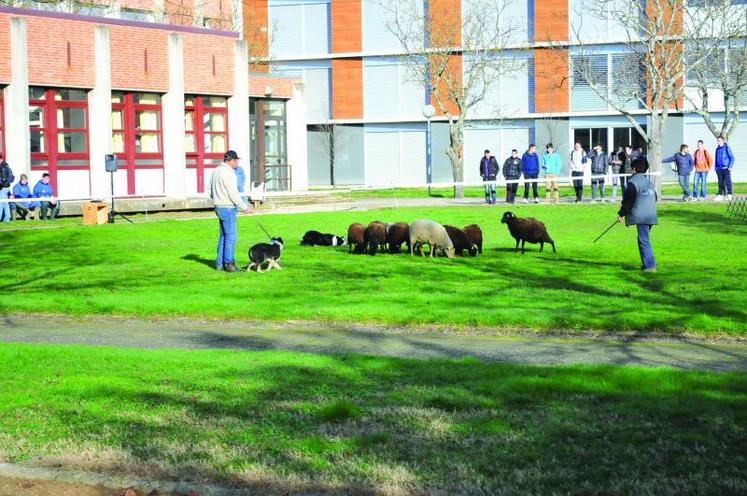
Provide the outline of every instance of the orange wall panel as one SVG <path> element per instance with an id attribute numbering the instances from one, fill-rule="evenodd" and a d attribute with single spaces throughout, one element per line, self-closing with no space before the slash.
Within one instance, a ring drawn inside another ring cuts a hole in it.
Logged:
<path id="1" fill-rule="evenodd" d="M 534 37 L 536 42 L 560 41 L 564 41 L 568 40 L 569 26 L 568 0 L 540 0 L 534 2 L 534 21 L 535 33 Z"/>
<path id="2" fill-rule="evenodd" d="M 362 51 L 361 0 L 331 0 L 332 53 L 357 52 Z"/>
<path id="3" fill-rule="evenodd" d="M 535 112 L 540 113 L 556 113 L 569 111 L 569 62 L 567 50 L 540 48 L 534 50 L 535 94 Z"/>
<path id="4" fill-rule="evenodd" d="M 26 16 L 27 34 L 29 84 L 34 85 L 61 86 L 92 88 L 95 82 L 94 65 L 94 23 L 66 19 Z"/>
<path id="5" fill-rule="evenodd" d="M 255 97 L 266 97 L 265 90 L 267 86 L 272 87 L 272 98 L 292 98 L 293 94 L 293 85 L 297 80 L 291 78 L 273 77 L 255 73 L 249 75 L 249 95 Z"/>
<path id="6" fill-rule="evenodd" d="M 139 90 L 166 92 L 169 86 L 168 63 L 168 31 L 125 26 L 110 26 L 111 76 L 112 89 Z M 147 68 L 146 65 L 146 49 L 147 51 Z"/>
<path id="7" fill-rule="evenodd" d="M 10 16 L 6 14 L 0 14 L 0 32 L 7 34 L 4 36 L 0 36 L 0 81 L 6 82 L 10 82 L 11 76 L 10 42 Z"/>
<path id="8" fill-rule="evenodd" d="M 449 55 L 447 66 L 448 79 L 453 82 L 448 84 L 444 82 L 447 78 L 442 78 L 435 90 L 431 95 L 431 104 L 436 108 L 436 115 L 444 115 L 445 113 L 441 111 L 434 93 L 437 92 L 448 111 L 453 115 L 458 115 L 459 111 L 456 104 L 449 99 L 449 90 L 458 94 L 464 89 L 461 88 L 462 80 L 462 58 L 460 54 Z"/>
<path id="9" fill-rule="evenodd" d="M 267 57 L 269 54 L 269 40 L 268 36 L 269 24 L 268 0 L 244 0 L 243 9 L 243 20 L 244 38 L 247 42 L 250 59 L 255 58 Z M 270 70 L 266 64 L 250 64 L 249 71 L 266 73 Z"/>
<path id="10" fill-rule="evenodd" d="M 183 33 L 185 93 L 209 95 L 213 94 L 230 95 L 234 90 L 234 39 L 229 37 L 200 34 Z"/>
<path id="11" fill-rule="evenodd" d="M 429 7 L 430 42 L 432 46 L 460 46 L 462 29 L 461 22 L 461 0 L 430 0 Z"/>
<path id="12" fill-rule="evenodd" d="M 361 58 L 354 58 L 352 59 L 336 59 L 332 60 L 332 102 L 333 118 L 338 119 L 358 119 L 363 117 L 363 63 Z"/>

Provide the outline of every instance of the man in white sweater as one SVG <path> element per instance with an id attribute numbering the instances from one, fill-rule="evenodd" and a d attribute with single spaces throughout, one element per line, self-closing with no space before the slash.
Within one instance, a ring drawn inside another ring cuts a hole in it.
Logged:
<path id="1" fill-rule="evenodd" d="M 237 209 L 246 214 L 251 214 L 251 208 L 243 201 L 238 190 L 237 179 L 235 170 L 238 166 L 239 158 L 235 151 L 229 150 L 224 155 L 224 163 L 217 167 L 211 176 L 210 196 L 215 206 L 215 211 L 219 221 L 219 236 L 216 259 L 216 269 L 228 272 L 235 272 L 239 271 L 235 264 L 235 246 L 237 239 Z"/>
<path id="2" fill-rule="evenodd" d="M 578 203 L 582 201 L 583 191 L 583 179 L 584 173 L 588 159 L 585 151 L 580 143 L 576 142 L 573 149 L 570 154 L 568 163 L 571 174 L 573 177 L 573 184 L 576 197 L 573 203 Z"/>

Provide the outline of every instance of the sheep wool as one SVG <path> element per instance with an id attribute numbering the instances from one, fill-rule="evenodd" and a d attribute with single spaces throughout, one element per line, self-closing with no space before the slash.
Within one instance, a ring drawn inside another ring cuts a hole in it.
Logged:
<path id="1" fill-rule="evenodd" d="M 440 224 L 431 220 L 419 219 L 412 222 L 409 227 L 410 247 L 410 252 L 412 256 L 417 243 L 421 256 L 425 255 L 421 246 L 427 243 L 430 247 L 430 254 L 433 258 L 437 250 L 442 249 L 448 258 L 454 258 L 455 252 L 453 244 L 445 228 Z"/>

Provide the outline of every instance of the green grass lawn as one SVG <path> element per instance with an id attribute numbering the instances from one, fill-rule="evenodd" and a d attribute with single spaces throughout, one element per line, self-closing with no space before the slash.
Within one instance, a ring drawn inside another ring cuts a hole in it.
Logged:
<path id="1" fill-rule="evenodd" d="M 597 244 L 591 242 L 615 217 L 616 205 L 514 206 L 519 216 L 533 215 L 545 221 L 559 251 L 541 253 L 532 245 L 524 256 L 513 251 L 515 243 L 499 220 L 505 207 L 453 207 L 261 216 L 263 224 L 274 234 L 283 236 L 288 243 L 281 260 L 282 271 L 228 274 L 212 270 L 217 221 L 213 219 L 37 229 L 3 231 L 0 266 L 3 294 L 0 304 L 1 313 L 114 314 L 128 316 L 191 316 L 210 318 L 288 320 L 295 319 L 402 324 L 437 324 L 545 329 L 655 330 L 676 332 L 744 334 L 747 321 L 747 226 L 727 219 L 724 205 L 660 205 L 660 224 L 651 234 L 660 272 L 653 274 L 641 273 L 634 229 L 617 226 Z M 349 222 L 409 220 L 424 217 L 459 226 L 478 222 L 486 237 L 483 256 L 453 259 L 430 259 L 403 255 L 355 256 L 343 248 L 299 246 L 300 237 L 308 228 L 345 235 Z M 253 217 L 239 217 L 238 264 L 247 264 L 247 246 L 265 239 Z"/>
<path id="2" fill-rule="evenodd" d="M 347 355 L 329 356 L 284 352 L 139 350 L 50 345 L 0 344 L 0 461 L 206 481 L 226 482 L 271 493 L 326 491 L 351 494 L 644 494 L 744 494 L 747 489 L 747 376 L 742 373 L 685 372 L 662 368 L 580 366 L 542 367 L 484 363 L 472 359 L 427 361 Z"/>

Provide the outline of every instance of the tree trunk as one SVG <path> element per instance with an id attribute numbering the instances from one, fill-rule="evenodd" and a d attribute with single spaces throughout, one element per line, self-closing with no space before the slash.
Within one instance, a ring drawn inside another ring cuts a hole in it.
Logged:
<path id="1" fill-rule="evenodd" d="M 463 135 L 463 129 L 460 125 L 459 121 L 450 124 L 450 145 L 447 151 L 452 167 L 454 186 L 454 198 L 459 199 L 464 198 L 464 175 L 462 151 Z"/>
<path id="2" fill-rule="evenodd" d="M 663 155 L 662 144 L 662 136 L 664 120 L 659 115 L 651 114 L 651 131 L 649 134 L 648 150 L 647 150 L 650 172 L 661 172 Z M 661 197 L 662 174 L 654 176 L 650 176 L 658 196 Z"/>

